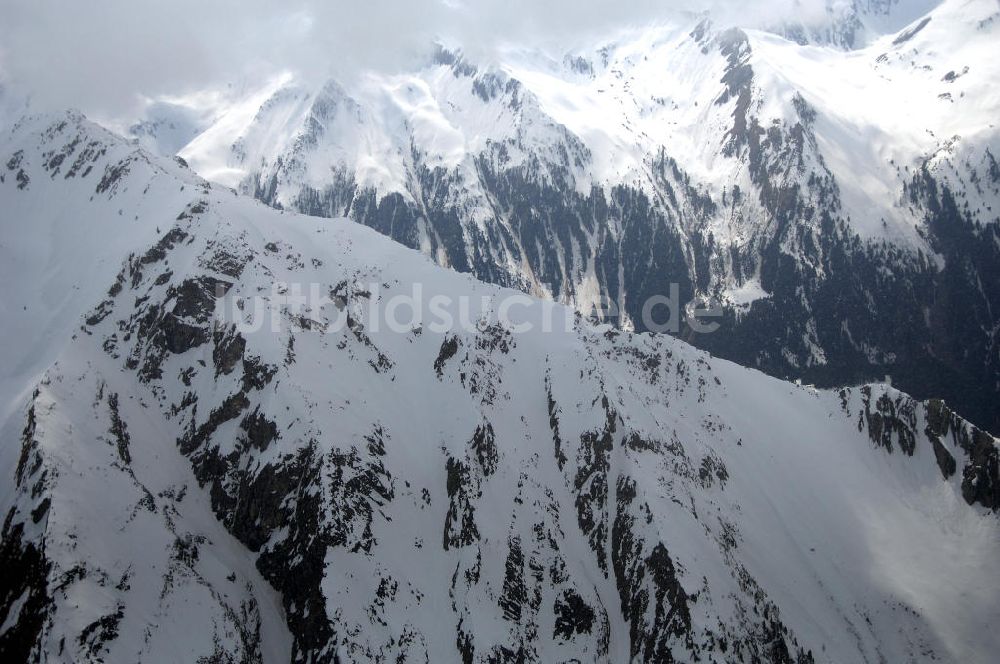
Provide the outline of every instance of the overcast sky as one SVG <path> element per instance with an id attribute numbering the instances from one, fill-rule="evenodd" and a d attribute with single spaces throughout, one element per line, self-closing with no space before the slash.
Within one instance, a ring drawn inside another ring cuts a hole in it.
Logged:
<path id="1" fill-rule="evenodd" d="M 0 79 L 11 89 L 30 92 L 36 106 L 78 107 L 89 113 L 113 116 L 135 111 L 142 96 L 181 94 L 287 70 L 303 75 L 347 77 L 363 68 L 393 69 L 407 65 L 440 38 L 486 58 L 501 43 L 510 42 L 549 46 L 571 46 L 622 27 L 663 20 L 677 10 L 699 10 L 708 5 L 692 0 L 413 0 L 215 0 L 0 0 Z M 820 10 L 828 0 L 712 0 L 716 14 L 745 25 L 764 22 L 791 4 L 803 5 L 796 12 Z"/>

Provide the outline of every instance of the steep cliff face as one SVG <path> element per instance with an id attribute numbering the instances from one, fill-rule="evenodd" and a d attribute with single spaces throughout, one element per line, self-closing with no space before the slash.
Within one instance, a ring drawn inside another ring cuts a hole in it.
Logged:
<path id="1" fill-rule="evenodd" d="M 1 158 L 21 155 L 0 183 L 0 205 L 19 211 L 25 247 L 38 232 L 109 223 L 135 243 L 91 302 L 77 302 L 78 316 L 62 316 L 68 341 L 50 350 L 49 365 L 27 391 L 5 389 L 2 559 L 15 571 L 0 586 L 0 650 L 39 660 L 183 659 L 187 661 L 401 662 L 700 661 L 832 662 L 986 659 L 995 650 L 998 442 L 937 401 L 919 402 L 883 384 L 830 392 L 797 386 L 707 355 L 667 335 L 636 334 L 588 323 L 572 310 L 456 274 L 356 223 L 282 213 L 198 179 L 180 166 L 133 150 L 77 115 L 27 120 L 3 141 Z M 103 237 L 81 237 L 78 260 L 57 271 L 36 266 L 51 290 L 75 284 Z M 12 336 L 12 353 L 30 347 L 31 340 Z M 11 286 L 37 289 L 33 272 Z"/>
<path id="2" fill-rule="evenodd" d="M 1000 306 L 1000 180 L 994 57 L 1000 14 L 991 0 L 951 0 L 943 3 L 852 3 L 850 12 L 867 35 L 848 51 L 788 42 L 770 32 L 726 28 L 706 18 L 631 34 L 556 61 L 533 52 L 511 51 L 489 68 L 445 50 L 410 74 L 368 76 L 348 90 L 332 82 L 317 90 L 291 83 L 276 86 L 249 123 L 225 116 L 180 152 L 198 172 L 238 187 L 274 207 L 328 217 L 347 216 L 433 258 L 436 262 L 499 285 L 569 304 L 585 315 L 632 331 L 654 329 L 663 319 L 643 314 L 650 297 L 676 295 L 681 306 L 714 303 L 723 309 L 722 327 L 714 335 L 696 334 L 684 323 L 670 331 L 712 353 L 781 377 L 796 377 L 829 386 L 893 376 L 896 384 L 922 398 L 944 398 L 992 431 L 1000 429 L 997 329 Z"/>

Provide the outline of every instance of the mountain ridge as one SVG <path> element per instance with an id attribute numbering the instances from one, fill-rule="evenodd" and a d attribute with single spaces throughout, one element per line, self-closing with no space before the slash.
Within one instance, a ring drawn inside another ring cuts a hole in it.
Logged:
<path id="1" fill-rule="evenodd" d="M 433 265 L 429 260 L 358 224 L 281 213 L 199 179 L 178 163 L 145 155 L 75 114 L 26 120 L 3 143 L 2 203 L 41 230 L 120 219 L 134 246 L 102 292 L 65 318 L 71 338 L 28 398 L 5 394 L 19 403 L 3 426 L 5 459 L 3 559 L 15 570 L 0 589 L 0 645 L 7 651 L 54 658 L 175 657 L 239 661 L 542 661 L 573 656 L 582 661 L 726 661 L 734 655 L 775 662 L 894 660 L 934 655 L 959 661 L 984 657 L 997 646 L 990 625 L 999 488 L 996 439 L 960 419 L 940 402 L 919 403 L 883 384 L 831 391 L 793 385 L 710 356 L 666 335 L 634 334 L 588 323 L 566 308 L 536 300 L 519 308 L 515 322 L 534 322 L 536 330 L 515 334 L 479 296 L 524 297 Z M 467 296 L 474 328 L 443 331 L 413 320 L 402 332 L 375 325 L 364 313 L 412 292 L 415 283 L 458 304 Z M 292 285 L 320 284 L 321 301 L 295 305 Z M 569 324 L 548 334 L 537 328 L 547 309 Z M 78 275 L 45 271 L 52 287 L 72 285 Z M 83 235 L 78 251 L 102 240 Z"/>
<path id="2" fill-rule="evenodd" d="M 936 2 L 919 31 L 895 24 L 863 47 L 847 50 L 788 42 L 765 31 L 728 28 L 703 18 L 627 34 L 614 42 L 557 59 L 516 48 L 489 67 L 444 49 L 410 74 L 366 76 L 349 89 L 335 83 L 313 88 L 280 78 L 215 123 L 180 152 L 197 171 L 234 186 L 276 207 L 322 216 L 348 216 L 434 258 L 436 262 L 488 281 L 573 305 L 585 315 L 628 329 L 648 330 L 641 307 L 676 285 L 682 305 L 719 304 L 725 312 L 718 332 L 703 336 L 683 327 L 676 333 L 691 343 L 744 365 L 830 387 L 892 376 L 898 385 L 922 398 L 946 398 L 993 432 L 1000 426 L 1000 320 L 1000 244 L 1000 138 L 993 120 L 999 107 L 989 46 L 999 23 L 995 4 L 981 0 Z"/>

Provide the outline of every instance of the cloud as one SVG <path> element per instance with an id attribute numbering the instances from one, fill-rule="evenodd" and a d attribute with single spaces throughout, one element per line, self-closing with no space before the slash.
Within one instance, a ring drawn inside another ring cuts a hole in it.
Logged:
<path id="1" fill-rule="evenodd" d="M 240 81 L 253 81 L 287 69 L 304 76 L 345 78 L 364 69 L 392 70 L 404 67 L 429 50 L 438 38 L 485 57 L 503 44 L 511 42 L 552 48 L 579 44 L 619 28 L 662 20 L 680 11 L 700 11 L 709 5 L 691 0 L 625 0 L 615 3 L 602 0 L 290 0 L 280 4 L 269 0 L 89 0 L 81 3 L 58 0 L 0 0 L 0 75 L 10 88 L 31 93 L 35 106 L 75 106 L 95 115 L 124 116 L 141 106 L 142 99 L 183 94 Z M 822 11 L 828 0 L 713 0 L 711 10 L 726 21 L 760 25 L 786 13 Z"/>
<path id="2" fill-rule="evenodd" d="M 306 35 L 305 15 L 294 11 L 278 13 L 266 3 L 255 0 L 230 2 L 95 0 L 76 2 L 0 0 L 0 66 L 12 88 L 29 90 L 36 101 L 46 104 L 73 105 L 89 110 L 109 111 L 129 107 L 142 95 L 154 95 L 194 88 L 270 66 L 291 55 L 284 51 Z"/>

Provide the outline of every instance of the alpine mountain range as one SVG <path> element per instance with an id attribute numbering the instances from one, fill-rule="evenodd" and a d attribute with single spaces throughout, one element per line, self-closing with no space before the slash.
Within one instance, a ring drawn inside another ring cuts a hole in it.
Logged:
<path id="1" fill-rule="evenodd" d="M 657 25 L 620 31 L 562 54 L 510 43 L 487 58 L 444 39 L 403 71 L 364 71 L 343 81 L 288 74 L 234 84 L 218 95 L 151 99 L 140 116 L 101 123 L 77 110 L 39 109 L 0 87 L 1 340 L 0 655 L 10 662 L 498 662 L 991 662 L 1000 650 L 1000 440 L 1000 43 L 1000 5 L 994 0 L 853 0 L 749 28 L 714 13 L 674 12 Z M 400 330 L 371 317 L 417 290 L 463 306 L 473 325 L 438 328 L 417 315 Z M 684 313 L 712 309 L 712 332 L 686 319 L 664 334 L 647 303 L 672 294 Z M 490 303 L 516 297 L 518 330 Z M 305 285 L 321 298 L 295 300 Z"/>

